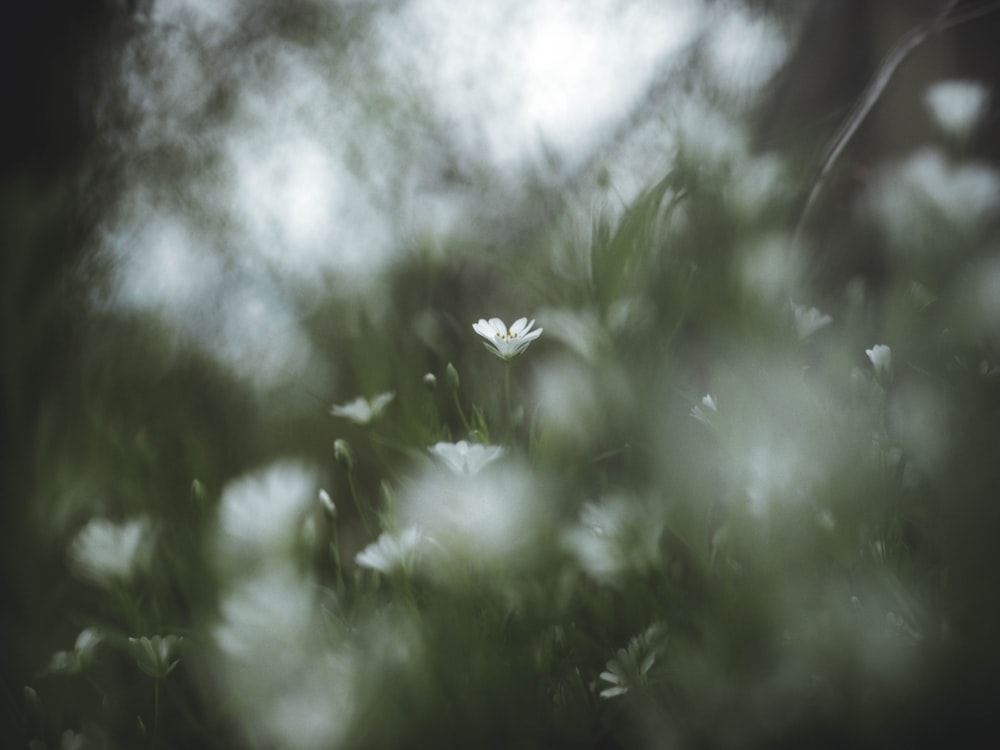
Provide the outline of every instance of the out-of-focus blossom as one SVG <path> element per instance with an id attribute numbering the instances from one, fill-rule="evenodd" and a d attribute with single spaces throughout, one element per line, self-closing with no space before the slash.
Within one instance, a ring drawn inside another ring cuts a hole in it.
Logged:
<path id="1" fill-rule="evenodd" d="M 266 745 L 308 750 L 340 746 L 352 728 L 359 697 L 357 663 L 348 649 L 333 647 L 329 641 L 329 629 L 320 616 L 317 585 L 290 564 L 273 564 L 239 580 L 220 600 L 220 619 L 211 632 L 208 655 L 219 700 L 255 744 L 265 740 Z"/>
<path id="2" fill-rule="evenodd" d="M 377 541 L 369 545 L 356 556 L 355 561 L 359 566 L 378 571 L 388 575 L 398 570 L 408 573 L 412 571 L 421 546 L 425 539 L 419 528 L 410 527 L 398 534 L 382 533 Z"/>
<path id="3" fill-rule="evenodd" d="M 77 535 L 69 546 L 68 555 L 71 567 L 77 575 L 91 583 L 104 587 L 129 580 L 136 572 L 148 566 L 152 550 L 150 521 L 144 518 L 136 518 L 120 524 L 104 519 L 93 519 Z"/>
<path id="4" fill-rule="evenodd" d="M 156 679 L 160 679 L 168 675 L 180 661 L 175 657 L 183 638 L 173 635 L 164 636 L 156 635 L 151 637 L 129 638 L 129 645 L 137 664 L 143 672 Z"/>
<path id="5" fill-rule="evenodd" d="M 892 364 L 891 349 L 888 345 L 878 344 L 866 350 L 866 354 L 873 366 L 877 378 L 883 381 L 891 379 L 892 373 Z"/>
<path id="6" fill-rule="evenodd" d="M 976 231 L 988 221 L 1000 206 L 1000 176 L 996 171 L 980 165 L 970 164 L 953 166 L 939 150 L 924 149 L 915 153 L 899 165 L 887 169 L 870 183 L 869 206 L 892 244 L 900 253 L 909 256 L 932 256 L 954 247 L 956 239 Z"/>
<path id="7" fill-rule="evenodd" d="M 939 128 L 948 135 L 960 140 L 966 139 L 984 114 L 989 96 L 988 90 L 981 84 L 972 81 L 950 80 L 935 83 L 928 88 L 924 96 L 924 102 Z"/>
<path id="8" fill-rule="evenodd" d="M 607 662 L 605 671 L 601 672 L 600 678 L 611 685 L 600 692 L 602 698 L 611 698 L 623 695 L 631 691 L 645 688 L 648 684 L 648 675 L 655 662 L 658 643 L 662 636 L 662 628 L 658 625 L 653 625 L 642 634 L 631 639 L 627 647 L 617 651 L 616 657 Z"/>
<path id="9" fill-rule="evenodd" d="M 102 639 L 101 633 L 93 628 L 86 628 L 79 633 L 72 651 L 59 651 L 53 654 L 48 665 L 48 671 L 55 673 L 77 673 L 83 670 L 92 662 L 94 651 Z"/>
<path id="10" fill-rule="evenodd" d="M 456 474 L 449 470 L 429 471 L 410 485 L 399 500 L 403 523 L 421 528 L 444 555 L 435 555 L 434 561 L 445 559 L 456 566 L 455 570 L 438 570 L 446 575 L 473 566 L 508 568 L 527 565 L 540 550 L 540 542 L 550 526 L 551 509 L 538 482 L 525 467 L 513 461 L 505 461 L 473 476 Z"/>
<path id="11" fill-rule="evenodd" d="M 804 265 L 800 247 L 786 236 L 776 233 L 754 239 L 740 254 L 739 273 L 741 283 L 745 291 L 758 301 L 765 304 L 779 304 L 782 300 L 794 295 L 800 281 Z"/>
<path id="12" fill-rule="evenodd" d="M 487 349 L 500 358 L 506 361 L 522 353 L 532 341 L 538 338 L 542 332 L 541 328 L 533 330 L 534 320 L 530 321 L 523 317 L 516 320 L 508 329 L 500 318 L 480 319 L 473 327 L 474 331 L 486 340 L 485 345 Z"/>
<path id="13" fill-rule="evenodd" d="M 333 406 L 330 411 L 331 415 L 347 419 L 358 424 L 368 424 L 379 418 L 386 408 L 395 398 L 395 392 L 384 392 L 370 399 L 359 397 L 347 403 Z"/>
<path id="14" fill-rule="evenodd" d="M 792 304 L 796 330 L 799 340 L 805 340 L 821 329 L 832 323 L 833 319 L 831 316 L 823 313 L 815 307 L 808 307 Z"/>
<path id="15" fill-rule="evenodd" d="M 456 443 L 438 442 L 429 449 L 457 474 L 476 474 L 485 466 L 498 459 L 504 454 L 505 450 L 502 446 L 489 446 L 478 444 L 471 444 L 463 440 Z"/>
<path id="16" fill-rule="evenodd" d="M 600 581 L 613 581 L 620 576 L 629 572 L 641 573 L 654 565 L 659 558 L 659 542 L 664 523 L 635 497 L 613 496 L 596 503 L 588 503 L 583 506 L 578 523 L 567 529 L 562 535 L 562 543 L 587 574 Z"/>
<path id="17" fill-rule="evenodd" d="M 717 404 L 714 395 L 707 394 L 702 397 L 700 404 L 693 406 L 690 413 L 692 417 L 709 427 L 709 416 L 708 412 L 718 412 Z"/>
<path id="18" fill-rule="evenodd" d="M 84 750 L 92 746 L 88 741 L 86 735 L 67 729 L 61 734 L 60 739 L 59 750 Z"/>
<path id="19" fill-rule="evenodd" d="M 290 461 L 280 461 L 229 483 L 223 491 L 219 511 L 218 548 L 222 562 L 230 563 L 235 567 L 265 563 L 268 558 L 288 552 L 297 540 L 303 517 L 308 511 L 316 495 L 317 482 L 314 473 L 303 465 Z"/>

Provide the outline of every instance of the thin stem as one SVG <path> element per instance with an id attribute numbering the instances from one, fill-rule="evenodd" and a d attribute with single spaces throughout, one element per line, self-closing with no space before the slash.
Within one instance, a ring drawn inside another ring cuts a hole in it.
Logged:
<path id="1" fill-rule="evenodd" d="M 367 534 L 371 537 L 372 531 L 365 513 L 361 504 L 352 469 L 348 473 L 348 479 L 350 491 L 360 518 Z"/>
<path id="2" fill-rule="evenodd" d="M 471 433 L 471 427 L 462 408 L 457 390 L 453 390 L 452 393 L 453 399 L 459 416 L 467 434 Z"/>
<path id="3" fill-rule="evenodd" d="M 343 577 L 343 571 L 341 563 L 339 543 L 339 535 L 336 520 L 332 525 L 332 539 L 330 545 L 330 551 L 337 573 L 338 591 L 345 591 L 345 583 Z"/>
<path id="4" fill-rule="evenodd" d="M 154 715 L 153 722 L 152 745 L 153 750 L 157 747 L 158 729 L 159 703 L 160 683 L 160 679 L 154 679 Z"/>
<path id="5" fill-rule="evenodd" d="M 506 427 L 507 433 L 506 438 L 506 442 L 510 443 L 512 441 L 513 431 L 510 392 L 510 360 L 505 360 L 504 382 L 506 417 Z"/>
<path id="6" fill-rule="evenodd" d="M 889 52 L 847 119 L 835 135 L 829 146 L 818 176 L 810 192 L 795 231 L 795 237 L 801 236 L 824 186 L 834 166 L 850 141 L 884 92 L 896 71 L 911 52 L 934 34 L 968 19 L 948 19 L 949 15 L 956 4 L 956 0 L 951 0 L 943 10 L 928 22 L 923 23 L 904 34 Z"/>

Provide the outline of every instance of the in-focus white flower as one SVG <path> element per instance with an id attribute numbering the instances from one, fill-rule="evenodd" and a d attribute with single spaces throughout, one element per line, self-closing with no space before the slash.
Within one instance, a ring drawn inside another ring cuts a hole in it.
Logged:
<path id="1" fill-rule="evenodd" d="M 938 82 L 930 86 L 925 93 L 924 102 L 940 129 L 949 136 L 960 139 L 966 138 L 984 114 L 989 94 L 987 89 L 981 84 L 970 81 L 951 80 Z"/>
<path id="2" fill-rule="evenodd" d="M 74 571 L 82 578 L 96 585 L 107 587 L 116 582 L 127 581 L 138 570 L 147 567 L 151 556 L 150 523 L 148 519 L 139 518 L 117 524 L 106 519 L 93 519 L 78 533 L 68 549 L 69 562 Z"/>
<path id="3" fill-rule="evenodd" d="M 395 392 L 385 392 L 378 395 L 369 400 L 363 397 L 359 397 L 345 404 L 333 406 L 330 411 L 331 415 L 348 419 L 359 424 L 369 424 L 380 416 L 388 405 L 395 399 Z"/>
<path id="4" fill-rule="evenodd" d="M 690 415 L 697 420 L 707 426 L 709 425 L 709 418 L 708 411 L 717 412 L 717 404 L 714 395 L 707 394 L 702 397 L 700 405 L 695 405 L 691 410 Z"/>
<path id="5" fill-rule="evenodd" d="M 160 679 L 166 676 L 178 665 L 179 659 L 174 658 L 183 638 L 173 635 L 163 636 L 157 635 L 151 637 L 129 638 L 129 645 L 137 664 L 143 672 L 156 679 Z"/>
<path id="6" fill-rule="evenodd" d="M 382 533 L 377 541 L 369 545 L 355 557 L 356 563 L 360 566 L 388 574 L 401 570 L 406 573 L 411 572 L 424 539 L 422 532 L 416 527 L 409 527 L 396 536 L 386 532 Z"/>
<path id="7" fill-rule="evenodd" d="M 488 464 L 501 457 L 506 450 L 500 446 L 489 446 L 478 444 L 471 444 L 463 440 L 456 443 L 439 442 L 430 448 L 431 452 L 438 456 L 451 469 L 457 474 L 475 474 Z"/>
<path id="8" fill-rule="evenodd" d="M 807 308 L 793 303 L 793 310 L 797 335 L 800 340 L 804 340 L 831 323 L 833 318 L 814 307 Z"/>
<path id="9" fill-rule="evenodd" d="M 532 341 L 540 336 L 544 329 L 531 330 L 535 320 L 529 321 L 523 317 L 516 320 L 508 329 L 500 318 L 482 319 L 472 326 L 475 331 L 486 340 L 485 347 L 501 359 L 509 360 L 523 352 Z"/>
<path id="10" fill-rule="evenodd" d="M 876 376 L 880 379 L 886 379 L 891 378 L 892 371 L 891 349 L 888 345 L 878 344 L 866 350 L 866 354 L 874 367 Z"/>

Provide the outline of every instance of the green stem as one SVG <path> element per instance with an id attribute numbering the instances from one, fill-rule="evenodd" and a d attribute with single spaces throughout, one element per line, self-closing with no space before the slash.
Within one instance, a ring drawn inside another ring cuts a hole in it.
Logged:
<path id="1" fill-rule="evenodd" d="M 508 444 L 512 442 L 513 431 L 511 407 L 510 392 L 510 360 L 505 360 L 504 382 L 506 417 L 506 441 Z"/>
<path id="2" fill-rule="evenodd" d="M 452 393 L 453 399 L 462 423 L 467 433 L 471 433 L 471 428 L 460 402 L 457 391 L 453 390 Z"/>
<path id="3" fill-rule="evenodd" d="M 353 470 L 348 472 L 348 478 L 350 491 L 360 518 L 367 534 L 371 537 L 372 531 L 361 503 L 354 478 Z"/>
<path id="4" fill-rule="evenodd" d="M 158 731 L 159 700 L 160 686 L 160 679 L 154 679 L 154 716 L 153 721 L 152 748 L 155 750 L 157 745 Z"/>
<path id="5" fill-rule="evenodd" d="M 337 573 L 338 591 L 342 592 L 346 589 L 343 577 L 343 571 L 340 558 L 339 539 L 339 534 L 335 521 L 332 528 L 332 540 L 330 544 L 330 551 Z"/>

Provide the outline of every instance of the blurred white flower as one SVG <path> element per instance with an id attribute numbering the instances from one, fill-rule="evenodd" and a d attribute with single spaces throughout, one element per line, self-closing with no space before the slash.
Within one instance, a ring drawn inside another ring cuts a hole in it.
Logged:
<path id="1" fill-rule="evenodd" d="M 138 518 L 117 524 L 106 519 L 93 519 L 77 535 L 68 548 L 69 563 L 76 574 L 91 583 L 107 588 L 117 582 L 128 581 L 136 571 L 146 568 L 151 558 L 151 527 L 148 519 Z"/>
<path id="2" fill-rule="evenodd" d="M 217 538 L 220 562 L 228 563 L 235 569 L 263 563 L 270 557 L 288 552 L 296 542 L 304 515 L 308 512 L 316 495 L 317 479 L 311 470 L 293 461 L 280 461 L 229 483 L 223 491 L 219 509 L 219 533 Z"/>
<path id="3" fill-rule="evenodd" d="M 700 404 L 692 407 L 690 414 L 693 418 L 709 427 L 709 415 L 706 410 L 713 412 L 718 412 L 717 405 L 714 395 L 707 394 L 702 397 Z"/>
<path id="4" fill-rule="evenodd" d="M 155 679 L 160 679 L 166 676 L 175 668 L 179 661 L 175 656 L 183 638 L 173 635 L 164 636 L 156 635 L 151 637 L 144 636 L 137 638 L 132 637 L 128 639 L 130 648 L 137 664 L 143 672 Z"/>
<path id="5" fill-rule="evenodd" d="M 396 536 L 387 532 L 382 533 L 377 541 L 369 545 L 356 556 L 355 561 L 360 566 L 381 572 L 385 574 L 391 574 L 397 570 L 401 570 L 405 573 L 411 572 L 424 539 L 422 532 L 417 527 L 409 527 Z"/>
<path id="6" fill-rule="evenodd" d="M 58 673 L 76 673 L 87 667 L 92 662 L 94 651 L 102 639 L 100 632 L 93 628 L 87 628 L 79 633 L 72 651 L 59 651 L 53 654 L 48 665 L 48 671 Z"/>
<path id="7" fill-rule="evenodd" d="M 83 733 L 77 733 L 67 729 L 61 734 L 60 739 L 59 750 L 85 750 L 91 746 L 86 737 Z M 33 748 L 35 744 L 31 743 L 29 747 Z"/>
<path id="8" fill-rule="evenodd" d="M 535 320 L 528 322 L 527 318 L 522 317 L 515 321 L 508 329 L 500 318 L 492 318 L 488 321 L 482 318 L 473 327 L 475 332 L 486 339 L 485 347 L 492 353 L 504 360 L 509 360 L 523 352 L 531 342 L 540 336 L 544 329 L 531 330 Z"/>
<path id="9" fill-rule="evenodd" d="M 323 621 L 317 599 L 321 591 L 311 579 L 287 563 L 257 569 L 226 592 L 220 602 L 220 620 L 212 630 L 209 644 L 210 686 L 216 691 L 218 702 L 232 714 L 230 718 L 245 729 L 248 747 L 264 742 L 268 746 L 308 750 L 339 747 L 351 730 L 359 694 L 358 667 L 350 649 L 337 647 L 330 642 L 331 625 Z"/>
<path id="10" fill-rule="evenodd" d="M 485 466 L 501 457 L 506 450 L 501 446 L 489 446 L 478 444 L 471 444 L 463 440 L 456 443 L 439 442 L 432 446 L 430 450 L 441 459 L 451 469 L 457 474 L 475 474 Z"/>
<path id="11" fill-rule="evenodd" d="M 792 305 L 794 316 L 796 332 L 800 340 L 804 340 L 831 323 L 833 318 L 814 307 L 807 308 L 793 303 Z"/>
<path id="12" fill-rule="evenodd" d="M 368 424 L 380 417 L 386 408 L 395 398 L 395 392 L 384 392 L 370 399 L 359 397 L 345 404 L 332 406 L 330 413 L 334 416 L 344 418 L 359 424 Z"/>
<path id="13" fill-rule="evenodd" d="M 659 558 L 659 541 L 664 525 L 647 506 L 636 498 L 625 496 L 613 496 L 596 503 L 586 503 L 581 510 L 579 522 L 563 532 L 561 539 L 563 545 L 576 558 L 582 569 L 595 579 L 602 581 L 612 581 L 623 573 L 647 571 Z"/>
<path id="14" fill-rule="evenodd" d="M 945 134 L 961 140 L 966 138 L 984 114 L 989 94 L 985 86 L 972 81 L 950 80 L 935 83 L 928 88 L 924 96 L 924 102 L 938 126 Z"/>
<path id="15" fill-rule="evenodd" d="M 869 198 L 871 210 L 898 251 L 909 255 L 936 254 L 952 250 L 955 238 L 977 230 L 993 215 L 1000 205 L 1000 177 L 995 170 L 973 164 L 953 166 L 939 150 L 924 149 L 916 152 L 899 165 L 888 169 L 871 182 Z"/>
<path id="16" fill-rule="evenodd" d="M 551 510 L 537 481 L 526 468 L 514 461 L 505 461 L 473 477 L 443 470 L 429 471 L 409 486 L 399 501 L 404 523 L 418 527 L 446 553 L 446 559 L 461 566 L 476 565 L 507 567 L 526 564 L 540 550 L 539 543 L 547 531 L 551 517 Z M 447 575 L 451 571 L 439 570 Z"/>
<path id="17" fill-rule="evenodd" d="M 876 376 L 881 380 L 891 379 L 892 371 L 891 349 L 888 345 L 878 344 L 866 350 L 866 354 L 871 362 L 874 368 Z"/>
<path id="18" fill-rule="evenodd" d="M 653 625 L 642 634 L 631 639 L 627 647 L 617 651 L 616 657 L 607 662 L 605 671 L 600 674 L 600 678 L 611 685 L 600 692 L 600 697 L 609 698 L 620 696 L 632 690 L 637 690 L 648 686 L 648 674 L 655 662 L 658 642 L 662 635 L 662 628 L 658 625 Z"/>

